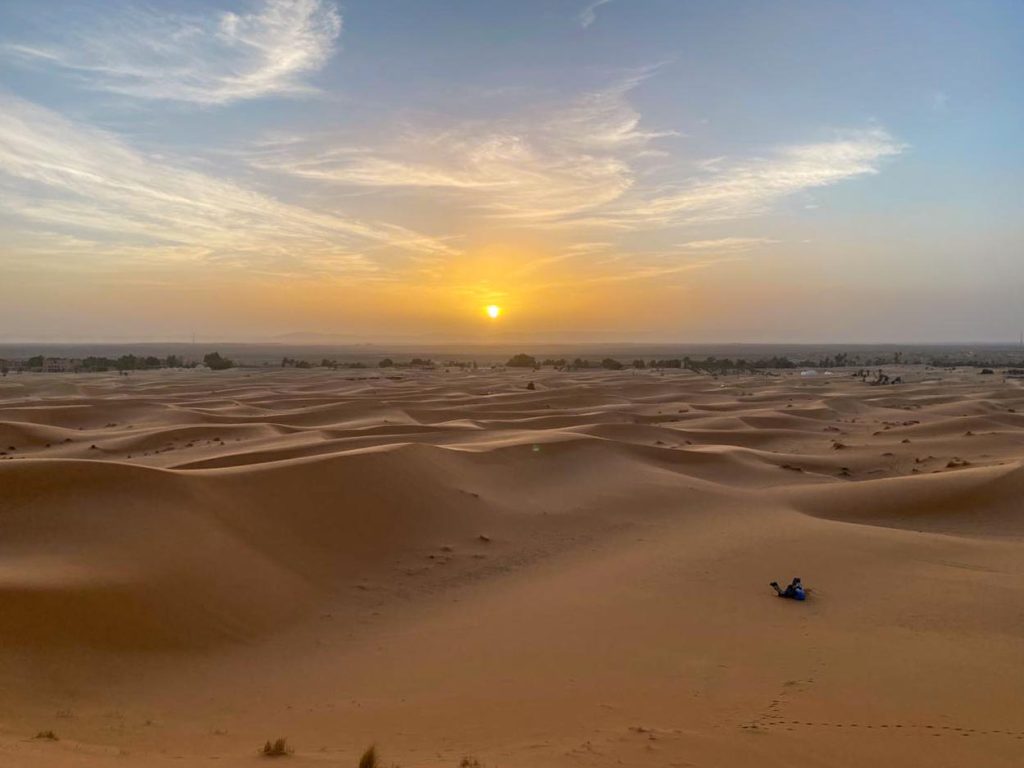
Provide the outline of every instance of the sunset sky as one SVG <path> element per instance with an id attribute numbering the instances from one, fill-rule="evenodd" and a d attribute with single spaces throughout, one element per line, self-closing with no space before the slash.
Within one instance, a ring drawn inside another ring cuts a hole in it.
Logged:
<path id="1" fill-rule="evenodd" d="M 196 332 L 207 338 L 262 340 L 294 332 L 352 335 L 371 340 L 601 339 L 660 341 L 1000 341 L 1015 339 L 1024 324 L 1024 2 L 684 2 L 680 0 L 526 1 L 271 0 L 115 1 L 2 0 L 0 9 L 0 340 L 184 339 Z"/>

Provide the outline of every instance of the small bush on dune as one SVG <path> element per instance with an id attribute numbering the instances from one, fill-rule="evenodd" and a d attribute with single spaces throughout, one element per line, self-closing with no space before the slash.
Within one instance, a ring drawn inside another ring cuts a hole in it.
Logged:
<path id="1" fill-rule="evenodd" d="M 359 761 L 358 768 L 381 768 L 379 760 L 376 752 L 375 745 L 371 745 L 363 754 Z"/>
<path id="2" fill-rule="evenodd" d="M 291 754 L 293 750 L 288 746 L 286 738 L 279 738 L 272 742 L 268 740 L 265 744 L 261 751 L 262 755 L 268 757 L 276 757 L 287 756 Z"/>
<path id="3" fill-rule="evenodd" d="M 458 768 L 483 768 L 483 765 L 474 757 L 464 757 L 460 763 Z"/>
<path id="4" fill-rule="evenodd" d="M 37 733 L 35 739 L 42 739 L 54 741 L 58 740 L 58 737 L 53 730 L 48 730 Z"/>

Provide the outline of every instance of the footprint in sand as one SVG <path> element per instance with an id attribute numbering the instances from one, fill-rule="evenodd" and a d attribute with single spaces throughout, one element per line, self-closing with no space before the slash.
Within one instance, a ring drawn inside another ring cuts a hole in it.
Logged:
<path id="1" fill-rule="evenodd" d="M 792 726 L 838 728 L 844 727 L 874 729 L 905 728 L 920 729 L 926 731 L 932 731 L 931 736 L 940 737 L 944 735 L 941 731 L 948 731 L 950 736 L 956 733 L 967 738 L 972 735 L 991 736 L 1004 736 L 1024 740 L 1024 732 L 998 729 L 988 730 L 925 723 L 917 724 L 882 723 L 878 724 L 820 722 L 791 720 L 787 721 L 781 720 L 780 716 L 765 714 L 762 719 L 741 727 L 755 730 L 760 725 L 766 726 L 777 725 L 782 725 L 788 730 L 794 730 Z"/>

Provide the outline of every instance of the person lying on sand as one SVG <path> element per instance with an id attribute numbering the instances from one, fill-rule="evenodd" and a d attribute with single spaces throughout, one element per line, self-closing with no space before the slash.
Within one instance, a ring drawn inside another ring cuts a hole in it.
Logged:
<path id="1" fill-rule="evenodd" d="M 770 585 L 775 589 L 779 597 L 788 598 L 802 601 L 806 599 L 806 593 L 799 577 L 795 577 L 789 585 L 783 591 L 780 587 L 778 583 L 773 581 Z"/>

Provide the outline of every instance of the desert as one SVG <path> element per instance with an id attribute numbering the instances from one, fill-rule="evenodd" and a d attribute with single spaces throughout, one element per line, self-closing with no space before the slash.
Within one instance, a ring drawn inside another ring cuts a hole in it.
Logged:
<path id="1" fill-rule="evenodd" d="M 847 370 L 808 378 L 793 371 L 713 377 L 689 371 L 453 370 L 254 370 L 12 375 L 0 381 L 0 666 L 0 755 L 5 766 L 259 765 L 264 741 L 287 738 L 289 765 L 354 765 L 372 743 L 384 764 L 415 768 L 467 765 L 537 768 L 560 766 L 1017 765 L 1024 750 L 1024 613 L 1023 522 L 1024 392 L 1016 379 L 907 365 L 900 385 L 873 388 Z M 767 583 L 796 576 L 811 590 L 805 603 L 776 599 Z"/>
<path id="2" fill-rule="evenodd" d="M 1024 767 L 1024 180 L 1024 1 L 788 0 L 0 0 L 0 768 L 908 768 Z"/>

